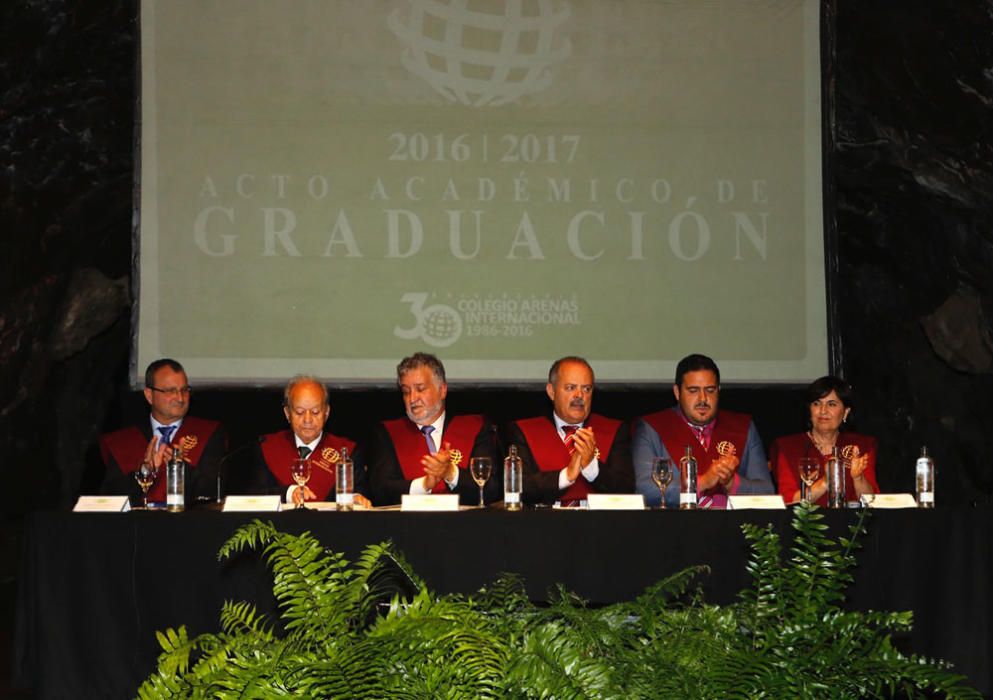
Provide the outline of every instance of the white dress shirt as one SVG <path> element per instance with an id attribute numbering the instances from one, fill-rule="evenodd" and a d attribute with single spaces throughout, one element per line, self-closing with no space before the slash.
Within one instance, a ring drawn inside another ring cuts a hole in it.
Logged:
<path id="1" fill-rule="evenodd" d="M 599 473 L 599 463 L 597 457 L 594 455 L 590 462 L 581 469 L 581 473 L 589 482 L 593 482 L 597 477 Z M 566 437 L 566 433 L 563 427 L 572 425 L 578 429 L 584 426 L 567 423 L 562 420 L 558 415 L 553 412 L 553 418 L 559 437 L 564 441 Z M 560 469 L 558 484 L 560 490 L 568 489 L 574 482 L 566 477 L 567 468 Z"/>

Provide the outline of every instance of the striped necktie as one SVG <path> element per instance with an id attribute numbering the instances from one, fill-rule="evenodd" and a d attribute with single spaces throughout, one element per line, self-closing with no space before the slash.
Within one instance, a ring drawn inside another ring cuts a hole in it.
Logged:
<path id="1" fill-rule="evenodd" d="M 561 428 L 565 434 L 563 441 L 570 455 L 574 453 L 576 449 L 574 442 L 575 433 L 579 430 L 578 426 L 565 425 Z"/>

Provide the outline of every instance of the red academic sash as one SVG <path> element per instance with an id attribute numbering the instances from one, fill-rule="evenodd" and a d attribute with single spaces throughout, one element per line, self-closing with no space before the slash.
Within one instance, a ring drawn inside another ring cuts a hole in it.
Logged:
<path id="1" fill-rule="evenodd" d="M 424 434 L 415 423 L 406 418 L 384 421 L 383 425 L 389 434 L 402 471 L 405 479 L 411 480 L 425 476 L 421 458 L 429 453 Z M 476 438 L 485 424 L 482 415 L 464 415 L 454 417 L 446 422 L 440 444 L 450 443 L 452 449 L 461 452 L 462 457 L 457 467 L 467 468 Z M 451 492 L 444 480 L 440 480 L 431 491 L 437 495 Z"/>
<path id="2" fill-rule="evenodd" d="M 554 422 L 550 417 L 536 417 L 515 422 L 525 438 L 539 470 L 544 471 L 560 471 L 568 464 L 570 457 L 568 449 L 556 430 Z M 591 413 L 584 425 L 593 429 L 601 464 L 605 464 L 609 457 L 609 453 L 621 422 Z M 584 500 L 587 494 L 595 490 L 581 473 L 579 477 L 562 495 L 560 501 Z"/>
<path id="3" fill-rule="evenodd" d="M 130 426 L 100 437 L 100 448 L 105 464 L 109 464 L 112 457 L 124 475 L 135 472 L 143 460 L 150 439 L 136 426 Z M 205 447 L 220 424 L 216 421 L 187 416 L 183 420 L 181 427 L 173 437 L 171 444 L 183 448 L 185 458 L 192 468 L 196 468 Z M 149 501 L 165 501 L 165 487 L 164 468 L 159 477 L 148 492 Z"/>
<path id="4" fill-rule="evenodd" d="M 340 461 L 342 450 L 347 449 L 350 454 L 354 454 L 355 443 L 348 439 L 325 432 L 316 448 L 309 457 L 312 464 L 311 476 L 307 486 L 319 501 L 334 500 L 330 497 L 334 491 L 336 480 L 336 465 Z M 295 483 L 290 472 L 290 465 L 299 455 L 293 432 L 289 429 L 264 436 L 261 446 L 263 457 L 267 467 L 279 484 L 285 489 Z"/>
<path id="5" fill-rule="evenodd" d="M 743 457 L 751 419 L 750 415 L 729 411 L 720 410 L 717 415 L 709 447 L 705 450 L 690 427 L 676 409 L 668 409 L 642 417 L 646 423 L 655 429 L 676 466 L 685 454 L 686 447 L 689 446 L 698 464 L 698 478 L 706 473 L 711 467 L 712 462 L 720 456 L 718 445 L 723 442 L 731 443 L 739 460 Z M 703 494 L 723 493 L 723 489 L 718 486 Z"/>
<path id="6" fill-rule="evenodd" d="M 826 465 L 830 455 L 823 455 L 805 432 L 776 439 L 770 449 L 770 458 L 779 478 L 779 493 L 789 500 L 793 493 L 785 493 L 784 481 L 791 480 L 795 487 L 792 491 L 800 488 L 800 481 L 798 462 L 801 457 L 812 457 L 820 460 L 822 477 L 826 472 Z M 870 455 L 865 475 L 875 492 L 879 492 L 875 471 L 877 441 L 874 437 L 848 432 L 840 432 L 836 444 L 843 452 L 847 446 L 856 446 L 860 455 Z M 846 462 L 845 501 L 857 501 L 859 497 L 856 492 L 854 482 L 850 474 L 851 464 Z M 828 505 L 826 492 L 816 503 L 822 507 Z M 789 475 L 784 475 L 779 471 L 782 467 L 788 469 Z"/>

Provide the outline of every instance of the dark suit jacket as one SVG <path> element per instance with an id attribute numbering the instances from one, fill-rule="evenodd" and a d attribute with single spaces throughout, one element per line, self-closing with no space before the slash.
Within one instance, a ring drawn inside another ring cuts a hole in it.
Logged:
<path id="1" fill-rule="evenodd" d="M 369 447 L 368 475 L 374 506 L 398 504 L 403 494 L 409 493 L 411 479 L 405 478 L 394 444 L 385 426 L 382 422 L 377 426 Z M 482 427 L 475 437 L 471 455 L 464 456 L 459 468 L 459 476 L 456 490 L 461 505 L 479 505 L 479 489 L 469 473 L 469 458 L 474 457 L 490 457 L 493 464 L 493 473 L 484 488 L 484 498 L 487 503 L 500 500 L 502 496 L 502 457 L 495 429 L 491 422 L 484 418 Z M 444 443 L 444 434 L 454 417 L 446 413 L 445 425 L 441 439 Z"/>
<path id="2" fill-rule="evenodd" d="M 631 454 L 630 427 L 627 422 L 622 422 L 618 428 L 608 454 L 601 454 L 599 461 L 599 473 L 595 481 L 590 483 L 591 490 L 600 493 L 634 493 L 634 478 Z M 559 488 L 558 482 L 560 470 L 566 466 L 564 462 L 560 468 L 552 471 L 543 471 L 539 468 L 525 437 L 515 421 L 509 425 L 507 432 L 509 443 L 516 445 L 522 460 L 523 474 L 523 488 L 522 497 L 525 503 L 536 503 L 553 504 L 565 491 Z M 546 417 L 549 431 L 559 439 L 551 413 Z M 603 453 L 603 448 L 598 443 L 598 447 Z"/>
<path id="3" fill-rule="evenodd" d="M 147 419 L 141 423 L 101 436 L 100 441 L 105 464 L 105 473 L 101 489 L 103 494 L 128 495 L 134 504 L 140 502 L 141 492 L 133 473 L 139 464 L 152 437 L 151 424 Z M 215 500 L 217 496 L 218 480 L 222 460 L 227 450 L 227 437 L 221 425 L 217 422 L 187 416 L 184 420 L 182 430 L 173 438 L 174 443 L 193 426 L 198 427 L 197 434 L 206 436 L 207 442 L 196 461 L 191 461 L 186 484 L 186 503 L 188 507 L 196 500 Z M 121 465 L 107 445 L 116 441 L 124 445 L 126 453 L 138 455 L 134 464 Z M 165 472 L 164 467 L 150 493 L 150 500 L 154 500 L 153 494 L 157 492 L 159 481 L 164 484 Z"/>

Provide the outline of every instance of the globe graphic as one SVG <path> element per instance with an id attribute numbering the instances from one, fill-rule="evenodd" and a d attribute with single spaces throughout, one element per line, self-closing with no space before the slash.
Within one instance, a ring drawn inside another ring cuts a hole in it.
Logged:
<path id="1" fill-rule="evenodd" d="M 567 37 L 562 36 L 561 26 L 570 16 L 569 6 L 561 0 L 408 0 L 407 13 L 397 9 L 388 19 L 388 27 L 405 45 L 401 60 L 407 70 L 426 81 L 433 89 L 450 101 L 477 107 L 503 105 L 546 89 L 552 81 L 551 67 L 569 56 L 571 47 Z"/>
<path id="2" fill-rule="evenodd" d="M 458 340 L 462 332 L 462 320 L 458 313 L 449 306 L 435 305 L 425 309 L 423 316 L 423 332 L 422 337 L 426 343 L 435 347 L 446 347 Z"/>

